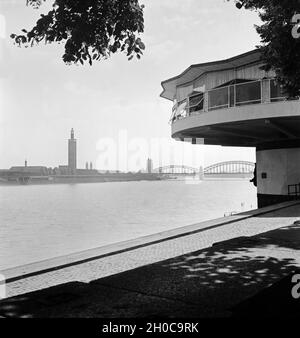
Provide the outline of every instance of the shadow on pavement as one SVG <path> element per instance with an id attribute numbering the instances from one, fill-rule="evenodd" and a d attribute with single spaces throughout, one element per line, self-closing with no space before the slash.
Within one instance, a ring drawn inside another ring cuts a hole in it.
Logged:
<path id="1" fill-rule="evenodd" d="M 216 243 L 213 247 L 188 254 L 87 283 L 75 282 L 57 286 L 0 301 L 0 316 L 7 317 L 87 317 L 110 318 L 119 317 L 126 318 L 141 317 L 154 318 L 158 317 L 171 318 L 181 318 L 233 317 L 300 316 L 299 301 L 291 297 L 291 274 L 300 268 L 300 225 L 295 225 L 252 237 L 243 237 L 220 243 Z"/>

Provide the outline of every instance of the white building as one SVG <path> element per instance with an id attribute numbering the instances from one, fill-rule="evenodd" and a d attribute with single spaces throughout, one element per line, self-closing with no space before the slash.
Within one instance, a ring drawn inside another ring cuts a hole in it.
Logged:
<path id="1" fill-rule="evenodd" d="M 260 52 L 256 49 L 247 53 L 225 60 L 193 65 L 177 76 L 162 82 L 163 91 L 161 96 L 174 102 L 171 119 L 172 137 L 184 141 L 196 143 L 198 138 L 206 144 L 213 145 L 248 147 L 256 147 L 258 203 L 259 207 L 292 199 L 293 186 L 300 183 L 300 103 L 299 99 L 288 100 L 281 88 L 274 79 L 275 74 L 273 71 L 267 72 L 261 69 L 262 64 Z"/>

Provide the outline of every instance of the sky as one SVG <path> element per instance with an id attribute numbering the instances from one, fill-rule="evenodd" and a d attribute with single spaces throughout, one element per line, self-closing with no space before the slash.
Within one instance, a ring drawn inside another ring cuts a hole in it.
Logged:
<path id="1" fill-rule="evenodd" d="M 141 37 L 147 47 L 141 60 L 128 61 L 125 54 L 113 55 L 110 59 L 98 62 L 91 66 L 65 65 L 62 60 L 63 45 L 42 45 L 31 48 L 19 48 L 13 44 L 10 35 L 32 27 L 41 12 L 46 12 L 53 1 L 49 0 L 38 11 L 26 6 L 26 0 L 0 0 L 0 168 L 8 168 L 14 165 L 23 165 L 26 158 L 29 165 L 40 165 L 51 167 L 67 164 L 67 140 L 70 134 L 70 129 L 74 128 L 77 141 L 78 167 L 84 168 L 86 161 L 92 162 L 97 169 L 117 169 L 127 171 L 134 171 L 145 167 L 147 157 L 153 158 L 154 166 L 173 164 L 183 164 L 195 166 L 205 166 L 226 160 L 244 160 L 255 161 L 255 149 L 184 144 L 171 139 L 171 129 L 168 123 L 171 114 L 172 102 L 160 97 L 162 81 L 179 74 L 192 64 L 228 58 L 254 49 L 260 40 L 253 25 L 259 23 L 258 15 L 254 12 L 236 9 L 232 1 L 218 0 L 141 0 L 145 7 L 145 32 Z"/>

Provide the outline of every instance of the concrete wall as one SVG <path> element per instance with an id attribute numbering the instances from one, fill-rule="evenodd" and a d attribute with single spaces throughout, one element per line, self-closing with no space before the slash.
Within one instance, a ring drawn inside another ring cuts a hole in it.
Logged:
<path id="1" fill-rule="evenodd" d="M 258 194 L 279 195 L 288 195 L 288 185 L 291 185 L 300 183 L 300 148 L 292 148 L 290 149 L 281 149 L 257 151 L 256 158 L 257 156 L 257 182 Z M 266 178 L 262 178 L 262 173 L 266 173 Z"/>

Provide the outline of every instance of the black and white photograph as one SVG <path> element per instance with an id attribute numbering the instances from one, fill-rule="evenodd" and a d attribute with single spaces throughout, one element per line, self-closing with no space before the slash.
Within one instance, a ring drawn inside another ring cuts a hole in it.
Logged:
<path id="1" fill-rule="evenodd" d="M 21 319 L 22 326 L 36 319 L 92 319 L 95 336 L 180 333 L 201 334 L 201 322 L 207 320 L 237 321 L 252 320 L 295 320 L 300 317 L 300 0 L 0 0 L 0 325 L 17 326 L 12 320 Z"/>

